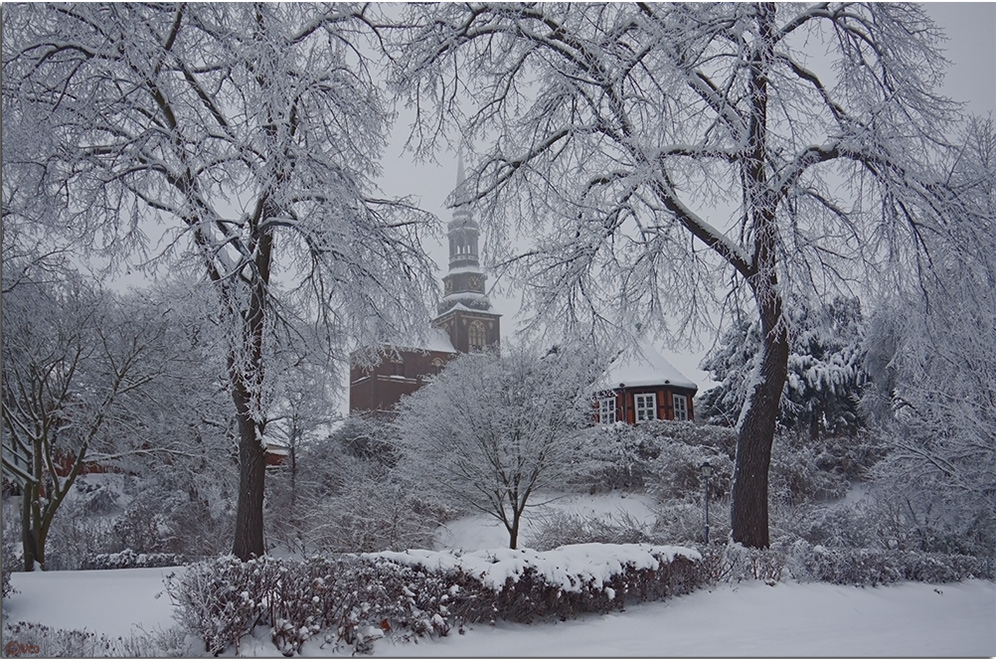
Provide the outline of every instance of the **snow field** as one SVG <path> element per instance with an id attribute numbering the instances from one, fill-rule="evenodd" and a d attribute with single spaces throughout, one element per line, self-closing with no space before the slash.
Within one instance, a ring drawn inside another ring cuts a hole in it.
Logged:
<path id="1" fill-rule="evenodd" d="M 780 583 L 771 587 L 759 582 L 723 586 L 661 602 L 630 606 L 625 612 L 587 617 L 557 624 L 472 626 L 466 634 L 408 644 L 374 643 L 376 656 L 995 656 L 995 583 L 976 580 L 944 585 L 910 583 L 874 588 L 813 584 Z M 14 573 L 13 584 L 19 591 L 3 604 L 8 622 L 31 621 L 58 628 L 84 628 L 111 636 L 165 629 L 173 624 L 170 601 L 163 592 L 162 575 L 170 569 L 150 568 L 85 572 Z M 280 656 L 269 640 L 269 630 L 260 630 L 242 645 L 243 656 Z M 314 639 L 303 646 L 303 656 L 331 656 L 330 650 Z"/>

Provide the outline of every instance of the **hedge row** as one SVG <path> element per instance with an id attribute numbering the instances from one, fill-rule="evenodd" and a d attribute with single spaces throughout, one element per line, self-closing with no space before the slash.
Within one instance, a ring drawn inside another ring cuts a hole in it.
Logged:
<path id="1" fill-rule="evenodd" d="M 401 641 L 429 635 L 445 636 L 455 627 L 462 633 L 465 623 L 506 621 L 527 622 L 623 608 L 625 603 L 663 598 L 700 588 L 703 575 L 696 552 L 644 545 L 586 546 L 581 550 L 604 557 L 590 565 L 579 560 L 580 552 L 505 550 L 457 556 L 433 552 L 381 553 L 295 561 L 263 558 L 243 563 L 230 556 L 192 565 L 183 572 L 167 576 L 167 591 L 176 605 L 180 624 L 203 637 L 206 651 L 216 655 L 231 646 L 238 654 L 240 641 L 258 625 L 269 626 L 275 646 L 288 657 L 298 651 L 309 638 L 336 647 L 352 648 L 355 653 L 370 653 L 374 641 L 387 635 Z M 605 560 L 608 551 L 624 554 L 620 560 Z"/>
<path id="2" fill-rule="evenodd" d="M 183 555 L 170 553 L 137 553 L 127 548 L 120 552 L 110 553 L 89 554 L 82 560 L 80 570 L 95 570 L 141 568 L 168 567 L 183 565 L 189 562 Z"/>
<path id="3" fill-rule="evenodd" d="M 715 546 L 704 549 L 702 566 L 705 580 L 712 583 L 760 580 L 772 583 L 783 581 L 818 582 L 859 586 L 875 586 L 907 581 L 931 583 L 949 583 L 972 579 L 995 580 L 995 562 L 971 556 L 887 549 L 827 548 L 799 540 L 794 543 L 765 550 L 748 549 L 738 545 Z"/>

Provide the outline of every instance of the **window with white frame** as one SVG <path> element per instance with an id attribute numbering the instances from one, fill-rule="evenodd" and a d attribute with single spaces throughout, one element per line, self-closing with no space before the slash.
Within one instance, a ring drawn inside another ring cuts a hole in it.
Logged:
<path id="1" fill-rule="evenodd" d="M 634 394 L 635 418 L 637 422 L 652 420 L 657 418 L 656 411 L 655 393 L 649 393 L 645 394 Z"/>
<path id="2" fill-rule="evenodd" d="M 673 407 L 674 413 L 673 418 L 678 421 L 686 421 L 689 419 L 688 410 L 688 405 L 687 396 L 678 394 L 673 394 Z"/>
<path id="3" fill-rule="evenodd" d="M 616 422 L 617 418 L 616 401 L 616 397 L 605 397 L 599 399 L 599 423 L 604 424 L 611 424 Z"/>

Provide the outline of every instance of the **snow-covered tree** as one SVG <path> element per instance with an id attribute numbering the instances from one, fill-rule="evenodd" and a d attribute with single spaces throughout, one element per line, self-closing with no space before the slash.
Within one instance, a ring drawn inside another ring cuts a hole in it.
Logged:
<path id="1" fill-rule="evenodd" d="M 906 502 L 900 508 L 920 535 L 943 531 L 955 541 L 993 555 L 995 536 L 995 442 L 996 414 L 995 391 L 995 131 L 993 119 L 975 121 L 966 132 L 965 147 L 951 165 L 951 182 L 968 207 L 991 219 L 990 226 L 982 229 L 953 218 L 945 233 L 927 235 L 935 249 L 934 276 L 879 303 L 867 337 L 867 366 L 872 382 L 863 401 L 868 414 L 890 441 L 892 450 L 879 467 L 879 481 L 893 500 Z M 981 258 L 975 258 L 954 246 L 964 243 L 981 245 Z"/>
<path id="2" fill-rule="evenodd" d="M 468 178 L 462 200 L 475 203 L 484 224 L 536 238 L 526 249 L 492 247 L 511 271 L 527 281 L 528 301 L 541 318 L 582 326 L 597 334 L 636 323 L 682 334 L 710 323 L 711 302 L 723 293 L 727 308 L 754 309 L 763 343 L 741 416 L 731 511 L 733 540 L 754 547 L 768 546 L 768 471 L 795 321 L 786 305 L 856 294 L 865 282 L 931 272 L 926 236 L 953 222 L 991 232 L 993 224 L 951 191 L 939 157 L 948 148 L 942 133 L 957 121 L 954 104 L 934 93 L 946 65 L 938 49 L 942 35 L 917 5 L 838 3 L 523 4 L 444 4 L 415 7 L 396 54 L 398 86 L 418 110 L 417 149 L 435 143 L 453 120 L 467 139 L 487 145 Z M 992 258 L 976 243 L 960 245 L 976 258 Z"/>
<path id="3" fill-rule="evenodd" d="M 54 518 L 77 479 L 89 463 L 107 464 L 129 452 L 118 438 L 138 435 L 136 408 L 140 406 L 141 394 L 163 373 L 167 364 L 155 354 L 165 329 L 162 322 L 136 316 L 136 311 L 115 303 L 112 297 L 75 278 L 58 285 L 23 282 L 5 295 L 2 322 L 3 367 L 2 372 L 2 464 L 5 475 L 20 485 L 23 494 L 22 527 L 25 570 L 32 570 L 36 563 L 44 568 L 46 542 Z"/>
<path id="4" fill-rule="evenodd" d="M 814 312 L 800 310 L 796 324 L 800 331 L 792 337 L 787 379 L 781 400 L 779 424 L 786 429 L 801 431 L 813 440 L 821 434 L 851 434 L 862 426 L 859 404 L 865 382 L 862 317 L 859 299 L 837 297 Z M 698 418 L 704 422 L 735 426 L 744 404 L 747 384 L 762 342 L 758 324 L 744 321 L 728 330 L 717 347 L 703 359 L 701 366 L 722 384 L 698 395 Z"/>
<path id="5" fill-rule="evenodd" d="M 239 430 L 240 486 L 233 552 L 242 558 L 263 554 L 264 449 L 262 427 L 271 404 L 265 394 L 266 358 L 287 329 L 308 327 L 333 363 L 345 353 L 343 342 L 354 336 L 376 344 L 398 337 L 412 319 L 419 328 L 429 314 L 426 304 L 434 285 L 431 265 L 420 247 L 420 232 L 430 219 L 403 200 L 380 199 L 372 184 L 391 115 L 370 67 L 366 7 L 343 4 L 165 4 L 71 3 L 6 7 L 3 14 L 3 75 L 4 175 L 16 176 L 16 185 L 4 186 L 5 216 L 73 235 L 77 248 L 106 257 L 108 265 L 152 268 L 164 263 L 177 264 L 214 282 L 216 310 L 225 332 L 229 387 Z"/>
<path id="6" fill-rule="evenodd" d="M 276 404 L 267 421 L 266 435 L 287 448 L 287 473 L 291 507 L 296 504 L 298 467 L 297 462 L 301 448 L 310 442 L 318 439 L 321 432 L 335 420 L 336 408 L 332 375 L 322 365 L 310 364 L 303 353 L 299 353 L 299 357 L 282 370 Z"/>
<path id="7" fill-rule="evenodd" d="M 504 345 L 502 354 L 492 351 L 465 355 L 452 362 L 428 384 L 401 402 L 396 424 L 402 450 L 402 469 L 435 489 L 499 520 L 508 532 L 510 547 L 516 549 L 522 516 L 527 506 L 535 503 L 537 491 L 561 487 L 580 439 L 579 429 L 592 418 L 591 390 L 597 376 L 590 353 L 569 349 L 553 349 L 543 356 L 525 347 Z"/>

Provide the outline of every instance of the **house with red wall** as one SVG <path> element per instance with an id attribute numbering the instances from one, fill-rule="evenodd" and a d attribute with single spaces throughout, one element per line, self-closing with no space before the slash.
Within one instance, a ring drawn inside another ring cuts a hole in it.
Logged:
<path id="1" fill-rule="evenodd" d="M 681 373 L 670 363 L 645 339 L 638 339 L 633 345 L 621 351 L 600 381 L 599 390 L 594 397 L 594 420 L 599 423 L 624 422 L 631 425 L 656 419 L 665 420 L 694 421 L 693 399 L 697 391 L 697 385 Z"/>

